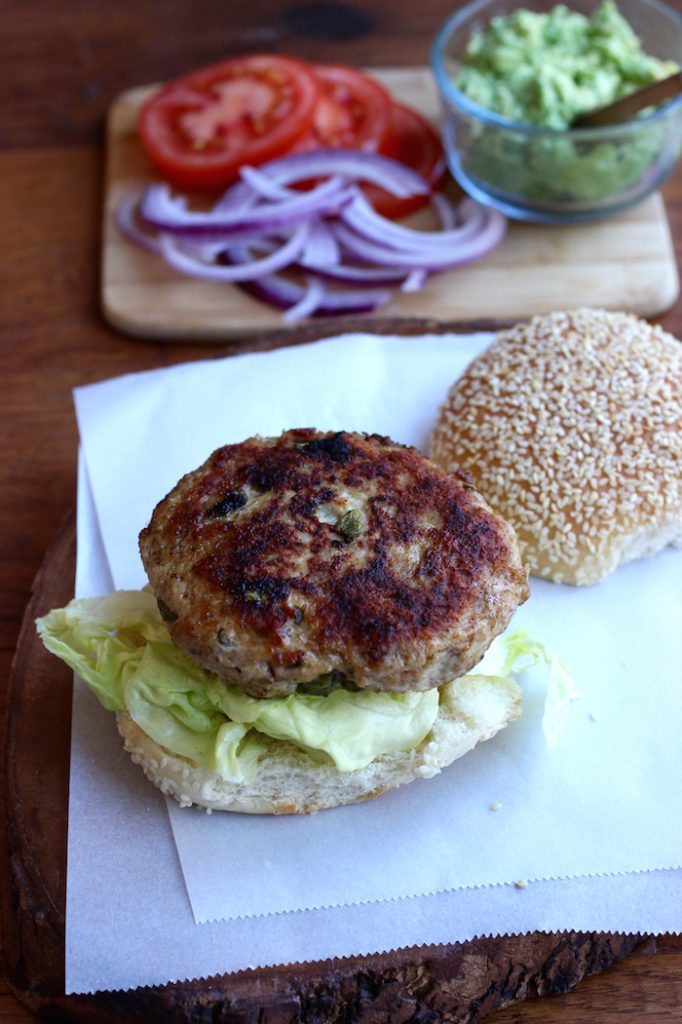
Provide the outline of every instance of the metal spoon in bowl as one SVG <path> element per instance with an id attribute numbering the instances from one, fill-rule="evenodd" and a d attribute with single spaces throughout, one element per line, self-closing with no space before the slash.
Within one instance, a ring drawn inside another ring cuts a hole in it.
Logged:
<path id="1" fill-rule="evenodd" d="M 651 106 L 656 106 L 679 95 L 682 91 L 682 70 L 670 76 L 647 85 L 612 103 L 578 115 L 571 124 L 571 128 L 590 128 L 618 124 L 630 120 L 640 111 Z"/>

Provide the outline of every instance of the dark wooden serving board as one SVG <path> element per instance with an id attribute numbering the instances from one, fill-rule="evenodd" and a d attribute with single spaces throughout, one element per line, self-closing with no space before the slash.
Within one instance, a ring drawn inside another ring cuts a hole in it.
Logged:
<path id="1" fill-rule="evenodd" d="M 32 621 L 50 608 L 66 603 L 72 595 L 75 559 L 75 519 L 69 516 L 46 556 L 25 615 L 12 672 L 5 749 L 6 782 L 2 904 L 5 951 L 9 983 L 21 1000 L 49 1020 L 91 1022 L 221 1022 L 225 1024 L 354 1021 L 445 1019 L 452 1022 L 477 1022 L 497 1009 L 531 996 L 566 992 L 587 975 L 597 972 L 630 953 L 641 942 L 642 936 L 579 933 L 531 934 L 400 950 L 392 953 L 235 973 L 206 980 L 113 993 L 76 996 L 64 995 L 64 925 L 71 672 L 44 651 L 36 636 Z"/>

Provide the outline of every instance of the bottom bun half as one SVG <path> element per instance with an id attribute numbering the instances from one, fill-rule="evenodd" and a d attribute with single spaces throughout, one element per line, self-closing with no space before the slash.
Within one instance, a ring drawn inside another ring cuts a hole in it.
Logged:
<path id="1" fill-rule="evenodd" d="M 282 814 L 307 813 L 369 799 L 415 779 L 432 777 L 483 740 L 487 740 L 520 714 L 520 689 L 513 679 L 472 675 L 442 687 L 438 715 L 430 731 L 421 743 L 410 751 L 380 755 L 363 769 L 341 773 L 333 764 L 319 762 L 289 742 L 269 739 L 265 754 L 259 759 L 256 777 L 249 783 L 233 782 L 199 768 L 189 761 L 170 753 L 147 736 L 126 713 L 117 712 L 117 723 L 127 751 L 153 783 L 184 806 L 198 805 L 210 809 L 253 814 Z"/>

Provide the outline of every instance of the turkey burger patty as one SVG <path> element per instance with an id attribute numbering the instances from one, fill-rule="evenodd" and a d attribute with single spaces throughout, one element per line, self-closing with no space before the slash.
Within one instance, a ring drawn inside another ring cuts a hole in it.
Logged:
<path id="1" fill-rule="evenodd" d="M 481 658 L 494 637 L 503 631 L 517 606 L 528 597 L 527 574 L 521 563 L 513 529 L 492 511 L 469 484 L 436 466 L 414 449 L 377 435 L 295 429 L 274 438 L 256 437 L 217 449 L 200 468 L 187 474 L 158 505 L 140 537 L 141 556 L 160 609 L 175 643 L 198 664 L 256 698 L 283 696 L 300 689 L 314 694 L 336 684 L 378 691 L 429 690 L 468 672 Z"/>

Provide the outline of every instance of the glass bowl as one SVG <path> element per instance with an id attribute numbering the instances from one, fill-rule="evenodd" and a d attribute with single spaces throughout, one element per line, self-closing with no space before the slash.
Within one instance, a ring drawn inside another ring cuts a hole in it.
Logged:
<path id="1" fill-rule="evenodd" d="M 435 38 L 430 59 L 442 107 L 442 133 L 449 169 L 463 189 L 475 198 L 519 220 L 550 223 L 572 223 L 605 217 L 635 204 L 663 183 L 675 166 L 682 146 L 682 95 L 619 126 L 560 130 L 533 126 L 512 121 L 474 103 L 453 84 L 472 32 L 486 27 L 491 18 L 523 8 L 547 13 L 559 0 L 475 0 L 451 16 Z M 638 35 L 647 54 L 682 65 L 682 17 L 658 0 L 618 0 L 618 9 Z M 568 0 L 567 7 L 589 15 L 594 10 L 598 0 Z"/>

